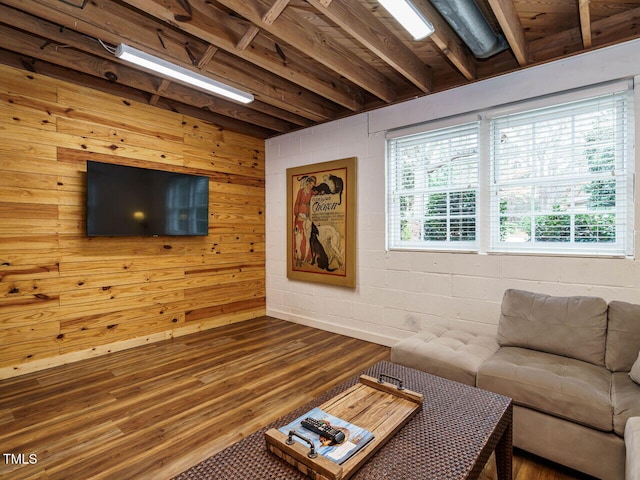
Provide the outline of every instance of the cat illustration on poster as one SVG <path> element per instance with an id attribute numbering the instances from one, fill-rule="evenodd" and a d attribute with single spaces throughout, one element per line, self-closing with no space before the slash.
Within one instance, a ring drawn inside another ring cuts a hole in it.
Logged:
<path id="1" fill-rule="evenodd" d="M 332 174 L 328 174 L 323 176 L 324 182 L 316 186 L 315 188 L 318 194 L 339 194 L 339 204 L 342 204 L 342 194 L 344 186 L 344 182 L 342 178 Z"/>

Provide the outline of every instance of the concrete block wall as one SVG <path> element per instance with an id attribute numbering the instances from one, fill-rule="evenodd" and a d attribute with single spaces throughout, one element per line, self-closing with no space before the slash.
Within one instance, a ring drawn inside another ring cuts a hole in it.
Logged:
<path id="1" fill-rule="evenodd" d="M 640 40 L 600 50 L 388 107 L 270 139 L 266 143 L 267 313 L 276 317 L 388 345 L 420 330 L 427 323 L 440 323 L 488 333 L 496 331 L 501 300 L 505 289 L 516 288 L 557 295 L 589 295 L 640 303 L 640 261 L 635 259 L 525 255 L 484 255 L 461 253 L 385 251 L 385 131 L 520 100 L 623 78 L 633 78 L 640 73 Z M 357 285 L 355 289 L 288 280 L 286 276 L 286 200 L 285 177 L 287 168 L 353 156 L 358 157 L 357 236 Z M 637 86 L 635 97 L 636 138 L 640 138 L 640 97 Z M 636 197 L 636 225 L 640 225 L 640 203 Z M 637 241 L 635 251 L 640 255 L 640 246 Z"/>

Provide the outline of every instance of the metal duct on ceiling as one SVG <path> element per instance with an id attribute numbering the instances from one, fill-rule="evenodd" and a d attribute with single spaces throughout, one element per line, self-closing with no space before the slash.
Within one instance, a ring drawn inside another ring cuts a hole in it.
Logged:
<path id="1" fill-rule="evenodd" d="M 487 58 L 506 49 L 508 46 L 503 36 L 494 32 L 487 20 L 476 4 L 474 0 L 429 0 L 466 44 L 477 58 Z"/>

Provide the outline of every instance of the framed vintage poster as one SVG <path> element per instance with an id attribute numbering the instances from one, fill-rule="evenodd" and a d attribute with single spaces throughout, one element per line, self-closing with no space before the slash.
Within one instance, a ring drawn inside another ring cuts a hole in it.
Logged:
<path id="1" fill-rule="evenodd" d="M 356 213 L 356 157 L 287 169 L 287 277 L 291 279 L 345 286 L 355 287 Z"/>

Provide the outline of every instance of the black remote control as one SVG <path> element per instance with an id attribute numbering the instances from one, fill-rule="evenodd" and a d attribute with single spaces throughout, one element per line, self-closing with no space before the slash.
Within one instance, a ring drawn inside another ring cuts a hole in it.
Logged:
<path id="1" fill-rule="evenodd" d="M 337 429 L 331 427 L 327 422 L 315 419 L 311 417 L 308 417 L 301 421 L 301 425 L 305 428 L 318 434 L 323 437 L 328 439 L 337 444 L 341 443 L 346 439 L 345 434 L 341 431 Z"/>

